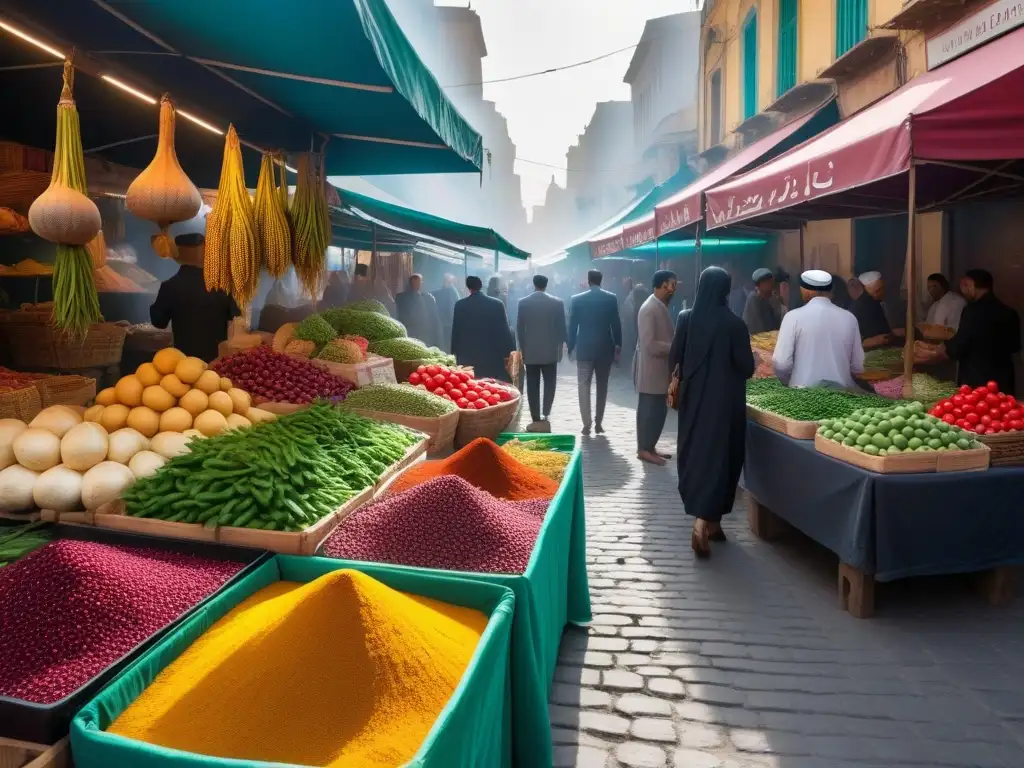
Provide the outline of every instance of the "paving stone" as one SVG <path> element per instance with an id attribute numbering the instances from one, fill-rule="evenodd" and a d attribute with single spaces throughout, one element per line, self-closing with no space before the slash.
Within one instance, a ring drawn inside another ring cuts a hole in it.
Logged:
<path id="1" fill-rule="evenodd" d="M 612 698 L 608 693 L 590 688 L 557 682 L 552 689 L 551 701 L 563 705 L 593 708 L 606 707 L 611 705 Z"/>
<path id="2" fill-rule="evenodd" d="M 673 755 L 673 768 L 723 768 L 723 763 L 722 759 L 710 753 L 702 751 L 690 749 L 676 749 Z"/>
<path id="3" fill-rule="evenodd" d="M 639 742 L 628 742 L 617 746 L 615 755 L 619 762 L 631 768 L 664 768 L 667 763 L 667 756 L 664 749 L 651 745 Z"/>
<path id="4" fill-rule="evenodd" d="M 678 697 L 684 696 L 685 688 L 682 682 L 674 678 L 658 677 L 648 679 L 647 684 L 649 690 L 654 693 L 665 696 Z"/>
<path id="5" fill-rule="evenodd" d="M 698 702 L 716 705 L 738 706 L 744 704 L 747 699 L 747 694 L 722 685 L 711 685 L 700 683 L 686 685 L 687 696 L 691 699 Z"/>
<path id="6" fill-rule="evenodd" d="M 623 736 L 628 732 L 630 725 L 630 719 L 616 715 L 593 711 L 580 711 L 578 715 L 580 725 L 583 729 L 603 734 L 615 736 Z"/>
<path id="7" fill-rule="evenodd" d="M 556 668 L 555 675 L 555 681 L 562 682 L 589 685 L 596 685 L 600 683 L 601 674 L 599 670 L 587 668 L 561 665 Z"/>
<path id="8" fill-rule="evenodd" d="M 606 768 L 609 758 L 609 752 L 605 749 L 588 746 L 557 746 L 554 751 L 554 768 Z"/>
<path id="9" fill-rule="evenodd" d="M 608 689 L 625 691 L 632 690 L 641 690 L 644 686 L 644 681 L 642 677 L 636 673 L 624 670 L 610 670 L 603 673 L 601 686 Z"/>
<path id="10" fill-rule="evenodd" d="M 666 700 L 644 695 L 630 693 L 620 696 L 614 705 L 617 711 L 631 715 L 653 715 L 670 716 L 672 712 L 671 704 Z"/>
<path id="11" fill-rule="evenodd" d="M 672 674 L 672 670 L 666 667 L 656 666 L 639 666 L 634 670 L 638 673 L 646 677 L 665 677 Z"/>
<path id="12" fill-rule="evenodd" d="M 699 749 L 709 749 L 716 750 L 724 746 L 726 740 L 724 731 L 720 728 L 703 724 L 683 721 L 678 726 L 679 744 L 684 747 Z"/>
<path id="13" fill-rule="evenodd" d="M 671 720 L 658 718 L 641 717 L 634 720 L 631 727 L 630 733 L 634 738 L 645 741 L 666 742 L 674 743 L 677 739 L 676 728 Z"/>

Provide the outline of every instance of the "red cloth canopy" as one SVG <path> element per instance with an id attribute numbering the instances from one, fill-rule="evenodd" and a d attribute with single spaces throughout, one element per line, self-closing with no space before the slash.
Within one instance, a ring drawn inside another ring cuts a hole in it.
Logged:
<path id="1" fill-rule="evenodd" d="M 914 162 L 924 163 L 918 171 L 918 202 L 924 207 L 943 205 L 969 184 L 977 196 L 1007 165 L 994 162 L 1024 159 L 1024 29 L 1020 29 L 940 68 L 917 77 L 876 104 L 861 111 L 831 129 L 758 168 L 706 191 L 708 230 L 799 206 L 795 214 L 809 218 L 843 217 L 906 209 L 906 183 L 900 178 Z M 972 166 L 927 166 L 927 161 L 968 164 Z"/>

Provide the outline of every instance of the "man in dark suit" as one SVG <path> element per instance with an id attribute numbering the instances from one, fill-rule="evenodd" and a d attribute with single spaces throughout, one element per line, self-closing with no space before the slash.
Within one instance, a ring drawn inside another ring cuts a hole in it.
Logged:
<path id="1" fill-rule="evenodd" d="M 470 294 L 455 303 L 453 320 L 451 350 L 460 365 L 473 366 L 475 378 L 492 378 L 508 382 L 510 381 L 505 362 L 515 348 L 504 305 L 500 300 L 485 295 L 482 291 L 482 282 L 478 276 L 468 276 L 465 282 Z"/>
<path id="2" fill-rule="evenodd" d="M 406 326 L 409 336 L 421 340 L 428 346 L 439 346 L 442 342 L 442 329 L 435 298 L 431 294 L 422 292 L 422 275 L 413 273 L 408 282 L 408 290 L 400 293 L 396 297 L 396 307 L 398 320 Z"/>
<path id="3" fill-rule="evenodd" d="M 572 297 L 568 331 L 568 352 L 571 357 L 575 351 L 577 361 L 579 401 L 584 435 L 589 435 L 592 423 L 591 418 L 590 395 L 591 382 L 596 374 L 597 388 L 596 418 L 593 423 L 596 433 L 603 433 L 603 419 L 607 397 L 608 384 L 612 363 L 618 360 L 622 342 L 622 333 L 617 300 L 614 294 L 601 289 L 602 273 L 596 269 L 588 272 L 589 289 Z"/>
<path id="4" fill-rule="evenodd" d="M 549 278 L 537 274 L 533 277 L 534 293 L 517 301 L 517 339 L 526 368 L 527 394 L 532 420 L 527 432 L 550 432 L 549 416 L 553 405 L 558 364 L 567 336 L 564 306 L 561 300 L 546 293 Z M 543 408 L 540 396 L 540 382 L 542 376 L 544 384 Z"/>

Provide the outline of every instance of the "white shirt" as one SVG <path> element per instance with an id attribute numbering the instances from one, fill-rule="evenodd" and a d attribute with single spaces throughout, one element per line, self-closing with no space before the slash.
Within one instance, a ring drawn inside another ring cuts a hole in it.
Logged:
<path id="1" fill-rule="evenodd" d="M 827 297 L 814 297 L 804 306 L 790 311 L 783 317 L 773 356 L 773 366 L 777 376 L 791 387 L 807 387 L 823 382 L 832 382 L 846 388 L 856 388 L 851 372 L 858 373 L 863 372 L 864 356 L 857 319 L 852 313 L 834 305 Z"/>
<path id="2" fill-rule="evenodd" d="M 948 290 L 941 298 L 929 307 L 926 318 L 926 324 L 940 325 L 954 329 L 958 328 L 962 312 L 966 304 L 966 300 L 959 294 Z"/>

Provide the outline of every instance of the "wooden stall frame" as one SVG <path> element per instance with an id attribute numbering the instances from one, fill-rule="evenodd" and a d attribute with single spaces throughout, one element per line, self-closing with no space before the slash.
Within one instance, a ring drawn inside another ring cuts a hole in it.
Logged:
<path id="1" fill-rule="evenodd" d="M 42 745 L 8 738 L 0 737 L 0 768 L 72 768 L 73 764 L 69 742 L 69 737 L 65 737 L 53 745 Z"/>
<path id="2" fill-rule="evenodd" d="M 891 456 L 873 456 L 857 451 L 816 434 L 814 438 L 816 451 L 825 455 L 866 470 L 882 474 L 907 474 L 940 472 L 983 471 L 989 468 L 990 451 L 988 447 L 952 452 L 947 451 L 909 452 Z"/>

